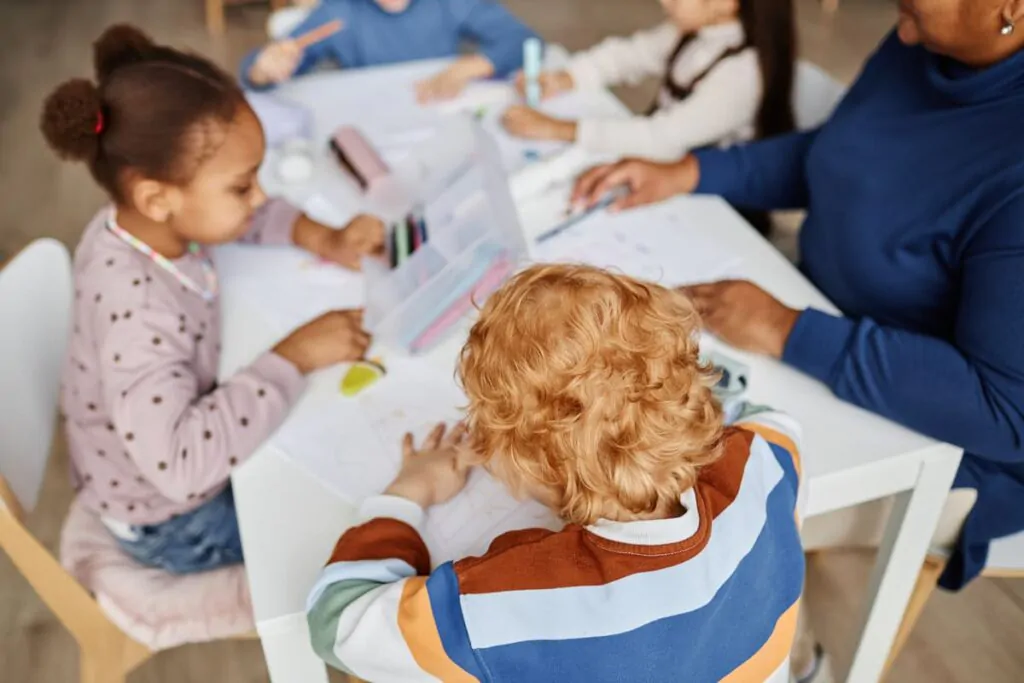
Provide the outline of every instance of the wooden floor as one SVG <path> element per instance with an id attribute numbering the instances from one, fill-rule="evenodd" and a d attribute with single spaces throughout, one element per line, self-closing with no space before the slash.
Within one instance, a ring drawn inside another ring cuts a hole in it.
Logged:
<path id="1" fill-rule="evenodd" d="M 89 44 L 107 24 L 117 21 L 136 22 L 161 40 L 193 47 L 229 65 L 236 65 L 244 51 L 260 42 L 267 10 L 262 4 L 230 9 L 228 34 L 222 42 L 210 41 L 203 29 L 201 0 L 0 0 L 0 45 L 4 45 L 0 79 L 0 252 L 12 253 L 36 236 L 54 236 L 73 246 L 81 229 L 102 200 L 82 169 L 57 163 L 44 146 L 36 127 L 41 100 L 60 79 L 88 73 Z M 1016 683 L 1024 680 L 1024 581 L 980 580 L 958 595 L 939 594 L 932 601 L 889 680 L 911 683 Z M 0 555 L 0 680 L 16 683 L 52 683 L 77 680 L 75 645 L 5 558 Z M 895 15 L 894 4 L 884 0 L 844 0 L 836 18 L 826 17 L 813 0 L 796 0 L 800 10 L 801 53 L 845 81 L 854 77 L 863 59 L 889 27 Z M 508 4 L 546 37 L 576 50 L 612 33 L 622 33 L 653 24 L 661 14 L 655 0 L 508 0 Z M 808 597 L 816 624 L 828 649 L 845 658 L 872 556 L 850 551 L 817 556 L 811 563 Z M 268 680 L 257 642 L 232 642 L 183 648 L 159 655 L 131 677 L 131 683 L 178 683 L 185 682 L 254 683 Z M 70 499 L 63 444 L 58 444 L 40 505 L 30 522 L 50 548 L 56 547 L 60 523 Z M 637 110 L 650 101 L 650 85 L 619 93 Z"/>

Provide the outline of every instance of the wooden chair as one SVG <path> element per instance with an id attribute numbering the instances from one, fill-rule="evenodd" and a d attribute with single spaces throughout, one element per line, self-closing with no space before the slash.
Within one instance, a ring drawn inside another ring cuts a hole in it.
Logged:
<path id="1" fill-rule="evenodd" d="M 886 670 L 891 668 L 910 635 L 928 600 L 937 585 L 938 580 L 945 567 L 946 557 L 931 555 L 927 557 L 920 573 L 887 663 Z M 994 541 L 991 545 L 987 561 L 981 576 L 993 578 L 1024 578 L 1024 531 L 1017 534 Z"/>
<path id="2" fill-rule="evenodd" d="M 208 32 L 214 36 L 221 36 L 225 33 L 226 17 L 225 7 L 229 4 L 241 4 L 248 0 L 205 0 L 205 8 L 206 24 Z M 289 0 L 270 0 L 271 10 L 276 11 L 284 8 L 289 5 Z"/>
<path id="3" fill-rule="evenodd" d="M 52 444 L 60 378 L 69 332 L 73 291 L 69 256 L 62 244 L 49 238 L 35 241 L 0 271 L 0 316 L 6 333 L 0 337 L 0 422 L 0 545 L 33 588 L 74 637 L 80 647 L 80 680 L 84 683 L 123 683 L 127 674 L 148 659 L 158 649 L 138 641 L 117 624 L 97 599 L 50 553 L 24 524 L 25 512 L 35 508 Z M 78 511 L 78 524 L 99 524 L 98 520 Z M 254 633 L 244 633 L 237 637 L 253 637 Z M 236 571 L 244 583 L 240 566 Z"/>

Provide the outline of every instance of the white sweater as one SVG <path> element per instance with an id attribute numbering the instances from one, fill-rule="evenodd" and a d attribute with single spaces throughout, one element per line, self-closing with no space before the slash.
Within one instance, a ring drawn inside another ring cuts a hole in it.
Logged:
<path id="1" fill-rule="evenodd" d="M 756 114 L 761 100 L 762 84 L 756 52 L 752 47 L 721 60 L 695 87 L 689 97 L 677 102 L 664 88 L 659 94 L 658 111 L 650 117 L 636 116 L 626 119 L 582 119 L 578 124 L 577 142 L 589 151 L 624 156 L 638 156 L 661 160 L 677 159 L 691 149 L 708 145 L 726 145 L 751 139 L 754 135 Z M 578 88 L 596 88 L 625 83 L 634 84 L 649 76 L 664 76 L 665 65 L 682 35 L 672 23 L 666 22 L 652 29 L 639 32 L 627 38 L 612 37 L 589 50 L 573 55 L 568 68 Z M 686 87 L 726 51 L 744 43 L 744 31 L 737 21 L 703 28 L 676 59 L 672 67 L 673 81 Z"/>

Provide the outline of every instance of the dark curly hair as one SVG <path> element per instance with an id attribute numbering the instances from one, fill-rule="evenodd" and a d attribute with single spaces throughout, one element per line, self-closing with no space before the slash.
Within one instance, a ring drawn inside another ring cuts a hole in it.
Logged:
<path id="1" fill-rule="evenodd" d="M 94 178 L 116 202 L 124 202 L 124 181 L 132 176 L 185 185 L 205 158 L 212 154 L 222 137 L 223 125 L 233 120 L 245 98 L 233 77 L 202 57 L 157 44 L 136 27 L 118 24 L 107 29 L 92 46 L 96 81 L 80 78 L 72 79 L 58 86 L 45 100 L 40 125 L 47 142 L 61 158 L 85 162 Z"/>

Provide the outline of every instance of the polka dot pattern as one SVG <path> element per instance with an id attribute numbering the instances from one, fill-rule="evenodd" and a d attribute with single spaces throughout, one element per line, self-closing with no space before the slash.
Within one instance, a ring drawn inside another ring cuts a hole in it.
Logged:
<path id="1" fill-rule="evenodd" d="M 62 411 L 70 424 L 85 430 L 71 447 L 75 489 L 87 505 L 122 522 L 144 523 L 155 518 L 167 519 L 211 498 L 205 491 L 212 471 L 222 478 L 267 437 L 265 425 L 278 424 L 286 407 L 280 398 L 298 393 L 289 387 L 280 388 L 276 367 L 267 366 L 223 392 L 216 384 L 221 347 L 218 301 L 205 301 L 118 240 L 84 241 L 78 256 L 87 266 L 76 271 L 73 335 L 70 339 L 70 372 L 62 381 Z M 181 490 L 181 498 L 170 500 L 159 492 L 167 486 Z M 174 431 L 174 450 L 153 440 Z M 290 230 L 281 231 L 281 243 L 287 243 Z M 198 263 L 190 276 L 203 276 Z"/>

